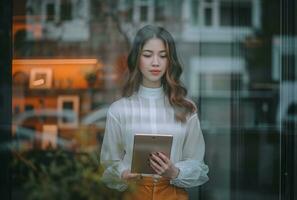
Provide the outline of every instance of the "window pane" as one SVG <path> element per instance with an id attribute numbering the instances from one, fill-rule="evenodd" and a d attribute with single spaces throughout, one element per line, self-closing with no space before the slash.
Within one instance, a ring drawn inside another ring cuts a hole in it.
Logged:
<path id="1" fill-rule="evenodd" d="M 52 3 L 48 4 L 47 3 L 46 9 L 47 17 L 46 15 L 46 20 L 49 21 L 54 21 L 55 17 L 55 5 Z"/>
<path id="2" fill-rule="evenodd" d="M 61 3 L 60 17 L 62 21 L 64 21 L 71 20 L 72 18 L 72 10 L 73 12 L 72 8 L 73 10 L 72 5 L 72 1 L 70 0 L 62 0 Z"/>
<path id="3" fill-rule="evenodd" d="M 246 1 L 241 2 L 237 2 L 231 1 L 232 2 L 222 1 L 220 5 L 220 24 L 223 26 L 251 26 L 252 15 L 251 14 L 251 2 L 244 2 Z"/>
<path id="4" fill-rule="evenodd" d="M 128 57 L 137 31 L 148 23 L 163 27 L 170 32 L 175 41 L 176 51 L 172 63 L 177 57 L 182 66 L 181 83 L 187 90 L 187 98 L 195 103 L 202 133 L 205 140 L 205 162 L 209 167 L 209 181 L 205 184 L 187 189 L 190 196 L 189 200 L 261 200 L 296 199 L 295 196 L 283 199 L 284 195 L 297 193 L 291 187 L 291 182 L 295 182 L 296 166 L 296 127 L 297 84 L 296 79 L 296 53 L 297 35 L 293 33 L 285 35 L 283 31 L 295 26 L 287 26 L 281 15 L 287 16 L 288 8 L 283 5 L 283 1 L 239 0 L 114 0 L 14 0 L 12 9 L 14 13 L 12 35 L 13 41 L 12 82 L 12 135 L 13 139 L 12 144 L 0 143 L 0 151 L 17 152 L 12 157 L 17 163 L 12 169 L 11 183 L 13 199 L 22 199 L 24 193 L 30 199 L 59 199 L 63 193 L 66 199 L 121 199 L 121 192 L 109 192 L 101 181 L 103 170 L 99 169 L 100 150 L 105 133 L 105 127 L 110 105 L 122 97 L 124 83 L 129 75 L 127 59 L 136 57 Z M 156 114 L 148 112 L 138 120 L 162 117 L 157 110 Z M 155 127 L 168 128 L 166 120 L 162 122 Z M 259 22 L 256 31 L 252 26 L 252 21 Z M 127 113 L 139 113 L 136 106 Z M 9 102 L 0 97 L 0 106 Z M 171 76 L 179 75 L 179 69 L 166 71 L 178 74 Z M 46 176 L 39 176 L 44 167 L 46 172 Z M 162 105 L 164 101 L 159 101 L 155 106 Z M 128 146 L 127 151 L 132 150 L 133 146 Z M 134 128 L 143 127 L 136 123 Z M 37 179 L 31 179 L 29 174 L 33 175 Z M 143 105 L 151 105 L 149 100 Z M 74 183 L 81 183 L 79 188 Z"/>
<path id="5" fill-rule="evenodd" d="M 120 14 L 123 18 L 125 22 L 132 22 L 133 20 L 133 16 L 134 10 L 133 12 L 134 6 L 134 1 L 132 0 L 125 0 L 123 4 L 121 9 L 120 10 Z"/>
<path id="6" fill-rule="evenodd" d="M 204 25 L 207 26 L 211 26 L 212 24 L 212 9 L 211 8 L 207 8 L 204 10 L 205 14 L 204 12 L 205 20 Z"/>
<path id="7" fill-rule="evenodd" d="M 199 0 L 191 0 L 191 16 L 192 22 L 194 25 L 198 25 L 199 21 L 199 12 L 198 14 L 199 10 L 199 6 L 198 8 L 199 4 Z"/>
<path id="8" fill-rule="evenodd" d="M 141 6 L 140 9 L 140 21 L 144 22 L 148 21 L 148 6 Z"/>
<path id="9" fill-rule="evenodd" d="M 155 8 L 154 7 L 155 11 L 154 9 L 155 18 L 155 21 L 164 21 L 165 19 L 165 12 L 166 0 L 155 0 L 154 4 Z"/>

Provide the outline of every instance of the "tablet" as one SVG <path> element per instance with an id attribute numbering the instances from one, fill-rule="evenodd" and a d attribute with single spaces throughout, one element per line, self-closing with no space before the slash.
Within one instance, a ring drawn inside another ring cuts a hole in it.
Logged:
<path id="1" fill-rule="evenodd" d="M 163 152 L 170 159 L 173 137 L 172 135 L 156 134 L 135 134 L 134 137 L 133 153 L 132 158 L 131 172 L 133 173 L 150 174 L 156 174 L 156 173 L 150 166 L 148 162 L 149 157 L 150 153 L 157 152 Z"/>

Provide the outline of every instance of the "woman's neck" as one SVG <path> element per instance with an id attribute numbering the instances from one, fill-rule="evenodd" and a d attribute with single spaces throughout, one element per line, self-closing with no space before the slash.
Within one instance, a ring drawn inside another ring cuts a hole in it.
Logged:
<path id="1" fill-rule="evenodd" d="M 154 82 L 150 82 L 143 80 L 142 83 L 143 86 L 147 88 L 160 88 L 161 86 L 161 82 L 159 81 Z"/>
<path id="2" fill-rule="evenodd" d="M 163 87 L 161 86 L 155 88 L 149 87 L 143 86 L 145 85 L 140 85 L 138 93 L 139 95 L 145 98 L 159 98 L 164 96 Z"/>

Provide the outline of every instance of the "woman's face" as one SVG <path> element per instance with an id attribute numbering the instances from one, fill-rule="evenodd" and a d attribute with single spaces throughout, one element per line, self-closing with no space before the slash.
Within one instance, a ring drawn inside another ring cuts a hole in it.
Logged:
<path id="1" fill-rule="evenodd" d="M 144 45 L 140 53 L 140 59 L 139 68 L 143 76 L 142 83 L 145 87 L 150 87 L 152 88 L 161 86 L 161 79 L 165 72 L 167 68 L 168 64 L 168 58 L 165 46 L 162 40 L 161 40 L 157 38 L 152 38 L 147 41 Z"/>

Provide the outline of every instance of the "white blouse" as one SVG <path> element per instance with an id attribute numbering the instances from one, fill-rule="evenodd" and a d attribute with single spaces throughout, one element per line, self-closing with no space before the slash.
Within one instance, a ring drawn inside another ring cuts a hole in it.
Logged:
<path id="1" fill-rule="evenodd" d="M 147 88 L 141 85 L 139 91 L 130 97 L 120 99 L 112 104 L 108 110 L 105 133 L 101 150 L 101 163 L 105 169 L 102 179 L 108 187 L 123 191 L 127 188 L 127 183 L 121 180 L 121 175 L 124 170 L 131 169 L 133 142 L 135 133 L 151 133 L 168 134 L 173 135 L 173 141 L 170 159 L 174 164 L 180 170 L 177 178 L 170 180 L 171 184 L 180 187 L 192 187 L 200 185 L 208 181 L 208 167 L 204 162 L 205 144 L 197 114 L 197 112 L 188 117 L 186 123 L 177 122 L 174 117 L 174 110 L 170 105 L 168 100 L 165 96 L 162 87 L 158 88 Z"/>

